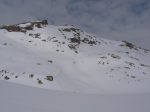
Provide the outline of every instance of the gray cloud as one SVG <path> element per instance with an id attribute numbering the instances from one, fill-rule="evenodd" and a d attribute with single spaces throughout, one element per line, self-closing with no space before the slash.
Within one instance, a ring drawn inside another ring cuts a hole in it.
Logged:
<path id="1" fill-rule="evenodd" d="M 150 1 L 148 0 L 0 0 L 0 24 L 10 24 L 27 21 L 34 20 L 48 19 L 51 25 L 52 24 L 60 25 L 65 24 L 71 24 L 79 27 L 89 32 L 100 36 L 101 37 L 112 39 L 123 40 L 127 40 L 137 44 L 137 45 L 150 49 L 150 44 L 149 46 L 150 38 L 150 31 L 149 33 L 150 25 Z"/>

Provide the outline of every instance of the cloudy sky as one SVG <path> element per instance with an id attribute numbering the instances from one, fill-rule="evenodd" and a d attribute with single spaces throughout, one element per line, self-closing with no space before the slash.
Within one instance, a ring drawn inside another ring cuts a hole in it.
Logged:
<path id="1" fill-rule="evenodd" d="M 100 37 L 116 40 L 125 40 L 130 41 L 136 44 L 145 48 L 150 49 L 150 0 L 0 0 L 0 24 L 11 24 L 23 22 L 27 21 L 36 20 L 48 19 L 49 23 L 51 24 L 58 25 L 62 25 L 67 24 L 74 25 L 86 31 L 96 35 Z"/>

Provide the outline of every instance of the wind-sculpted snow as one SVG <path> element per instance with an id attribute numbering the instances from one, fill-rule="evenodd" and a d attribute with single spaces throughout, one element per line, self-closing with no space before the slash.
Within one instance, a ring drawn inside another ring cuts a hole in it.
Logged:
<path id="1" fill-rule="evenodd" d="M 48 25 L 47 21 L 43 21 L 41 22 L 28 22 L 14 25 L 10 25 L 0 27 L 0 79 L 25 85 L 43 88 L 56 90 L 77 92 L 90 93 L 149 93 L 150 91 L 149 84 L 150 86 L 150 51 L 139 47 L 129 42 L 123 41 L 116 41 L 108 40 L 98 37 L 83 31 L 73 26 L 58 26 Z"/>

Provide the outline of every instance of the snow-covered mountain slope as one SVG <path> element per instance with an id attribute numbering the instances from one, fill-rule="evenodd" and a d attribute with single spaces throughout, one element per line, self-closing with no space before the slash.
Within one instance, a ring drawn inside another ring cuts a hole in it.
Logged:
<path id="1" fill-rule="evenodd" d="M 0 29 L 0 79 L 21 84 L 43 88 L 50 89 L 66 91 L 78 92 L 93 93 L 132 93 L 136 92 L 141 93 L 150 92 L 150 51 L 136 46 L 128 42 L 124 41 L 116 41 L 108 40 L 92 35 L 81 30 L 73 26 L 57 26 L 49 25 L 45 19 L 44 21 L 30 22 L 7 26 L 1 26 Z"/>

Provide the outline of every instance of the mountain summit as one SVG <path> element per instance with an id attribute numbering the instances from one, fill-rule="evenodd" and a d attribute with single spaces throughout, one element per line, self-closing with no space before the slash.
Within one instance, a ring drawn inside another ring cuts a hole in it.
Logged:
<path id="1" fill-rule="evenodd" d="M 114 41 L 101 38 L 88 33 L 81 30 L 73 26 L 66 25 L 62 26 L 58 26 L 48 25 L 47 19 L 42 21 L 28 22 L 12 25 L 4 25 L 0 27 L 0 53 L 1 51 L 0 60 L 0 79 L 25 85 L 49 89 L 75 92 L 96 93 L 112 93 L 125 92 L 129 93 L 138 92 L 150 92 L 150 87 L 149 89 L 150 81 L 150 51 L 136 46 L 134 44 L 124 41 Z"/>

